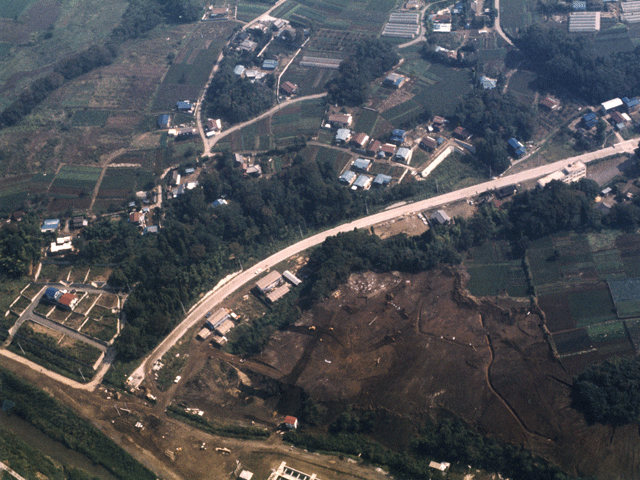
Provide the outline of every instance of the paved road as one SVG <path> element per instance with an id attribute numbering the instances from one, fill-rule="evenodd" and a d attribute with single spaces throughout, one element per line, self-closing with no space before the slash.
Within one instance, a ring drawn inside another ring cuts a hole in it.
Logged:
<path id="1" fill-rule="evenodd" d="M 5 471 L 7 472 L 18 480 L 26 480 L 26 479 L 18 474 L 18 473 L 11 469 L 5 464 L 1 462 L 0 463 L 0 469 Z"/>
<path id="2" fill-rule="evenodd" d="M 638 139 L 632 139 L 598 151 L 584 154 L 504 177 L 421 201 L 407 204 L 356 220 L 330 229 L 300 241 L 255 264 L 250 270 L 243 271 L 223 285 L 211 291 L 197 304 L 191 309 L 186 317 L 143 362 L 133 373 L 128 381 L 130 385 L 137 388 L 143 381 L 148 370 L 154 362 L 162 357 L 188 330 L 201 321 L 208 311 L 218 306 L 229 296 L 244 285 L 255 280 L 259 274 L 290 257 L 321 243 L 328 237 L 355 229 L 362 229 L 400 217 L 439 207 L 475 196 L 482 193 L 513 184 L 517 184 L 545 176 L 560 169 L 577 160 L 587 163 L 619 153 L 631 153 L 638 145 Z"/>

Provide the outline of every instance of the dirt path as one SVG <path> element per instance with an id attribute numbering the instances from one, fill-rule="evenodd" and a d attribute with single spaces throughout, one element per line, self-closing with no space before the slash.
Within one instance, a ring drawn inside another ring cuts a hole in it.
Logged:
<path id="1" fill-rule="evenodd" d="M 501 28 L 500 21 L 500 0 L 495 0 L 495 7 L 497 11 L 494 27 L 495 31 L 503 38 L 506 43 L 512 46 L 514 46 L 514 45 L 510 38 L 505 34 Z"/>
<path id="2" fill-rule="evenodd" d="M 95 187 L 93 192 L 91 202 L 88 211 L 92 211 L 95 201 L 108 166 L 111 162 L 114 159 L 126 152 L 126 149 L 122 148 L 109 154 L 105 160 L 98 180 Z"/>

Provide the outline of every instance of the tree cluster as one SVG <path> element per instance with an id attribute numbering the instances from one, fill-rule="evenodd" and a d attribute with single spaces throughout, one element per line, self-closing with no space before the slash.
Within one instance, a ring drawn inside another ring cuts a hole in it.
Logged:
<path id="1" fill-rule="evenodd" d="M 509 94 L 503 95 L 494 89 L 481 92 L 475 91 L 467 94 L 456 110 L 453 120 L 480 138 L 477 144 L 477 158 L 492 168 L 493 172 L 500 173 L 507 169 L 510 164 L 509 154 L 506 141 L 511 137 L 515 137 L 522 141 L 528 140 L 533 136 L 536 126 L 536 116 L 530 107 L 524 106 Z"/>
<path id="2" fill-rule="evenodd" d="M 380 77 L 398 63 L 399 57 L 390 43 L 381 39 L 366 39 L 359 42 L 356 46 L 355 53 L 340 64 L 338 76 L 330 80 L 327 84 L 329 102 L 334 104 L 356 106 L 363 104 L 368 97 L 370 83 L 375 79 Z"/>
<path id="3" fill-rule="evenodd" d="M 587 367 L 574 381 L 571 394 L 573 402 L 572 406 L 582 413 L 589 423 L 602 423 L 617 426 L 640 421 L 640 359 L 633 357 L 627 358 L 618 358 Z"/>
<path id="4" fill-rule="evenodd" d="M 29 273 L 32 266 L 39 260 L 41 250 L 43 243 L 43 236 L 40 231 L 40 223 L 37 217 L 33 214 L 27 214 L 20 223 L 13 222 L 1 229 L 0 230 L 0 280 L 11 278 L 18 278 Z"/>
<path id="5" fill-rule="evenodd" d="M 536 71 L 539 76 L 539 87 L 544 90 L 556 90 L 580 97 L 592 104 L 602 102 L 616 97 L 635 96 L 640 89 L 640 48 L 636 47 L 633 51 L 612 53 L 605 55 L 598 55 L 592 39 L 586 36 L 571 36 L 564 29 L 552 28 L 547 29 L 538 25 L 531 25 L 517 41 L 518 46 L 525 54 L 528 66 Z"/>
<path id="6" fill-rule="evenodd" d="M 274 77 L 270 74 L 265 84 L 258 82 L 253 83 L 248 79 L 234 74 L 233 70 L 240 57 L 227 55 L 223 60 L 206 93 L 207 113 L 210 117 L 219 118 L 230 124 L 240 123 L 256 116 L 270 108 L 274 104 L 275 96 L 273 90 Z"/>

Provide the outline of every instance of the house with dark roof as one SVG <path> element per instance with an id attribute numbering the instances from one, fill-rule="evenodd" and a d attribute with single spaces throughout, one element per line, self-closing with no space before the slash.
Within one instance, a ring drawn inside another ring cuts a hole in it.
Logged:
<path id="1" fill-rule="evenodd" d="M 435 223 L 441 225 L 448 224 L 451 220 L 447 213 L 443 210 L 437 210 L 436 212 L 431 215 L 430 220 Z"/>
<path id="2" fill-rule="evenodd" d="M 431 137 L 430 136 L 426 136 L 421 139 L 421 140 L 419 144 L 420 148 L 427 151 L 432 151 L 436 149 L 438 145 L 437 141 Z"/>
<path id="3" fill-rule="evenodd" d="M 292 95 L 297 93 L 298 91 L 298 86 L 295 84 L 289 81 L 285 81 L 284 83 L 280 85 L 280 91 L 286 95 Z"/>
<path id="4" fill-rule="evenodd" d="M 598 118 L 596 114 L 592 112 L 586 113 L 588 114 L 583 115 L 581 121 L 583 125 L 584 125 L 586 129 L 590 129 L 596 125 L 598 121 Z"/>
<path id="5" fill-rule="evenodd" d="M 351 146 L 358 150 L 362 150 L 364 152 L 365 145 L 368 143 L 369 137 L 368 135 L 362 132 L 356 134 L 351 138 L 349 142 Z"/>
<path id="6" fill-rule="evenodd" d="M 276 60 L 270 59 L 266 59 L 263 61 L 262 68 L 264 70 L 275 70 L 278 66 L 278 61 Z"/>
<path id="7" fill-rule="evenodd" d="M 387 76 L 383 82 L 383 86 L 397 89 L 401 88 L 406 80 L 404 76 L 394 73 L 392 73 Z"/>
<path id="8" fill-rule="evenodd" d="M 453 132 L 453 136 L 454 136 L 459 139 L 464 141 L 468 140 L 471 136 L 471 135 L 464 127 L 460 126 L 458 126 Z"/>
<path id="9" fill-rule="evenodd" d="M 389 185 L 392 179 L 392 177 L 391 176 L 380 173 L 381 174 L 377 174 L 373 181 L 373 186 L 380 187 Z"/>
<path id="10" fill-rule="evenodd" d="M 516 139 L 514 138 L 510 138 L 507 143 L 511 150 L 514 155 L 519 158 L 525 155 L 526 151 L 525 147 Z"/>
<path id="11" fill-rule="evenodd" d="M 329 114 L 327 121 L 332 128 L 345 128 L 351 125 L 352 121 L 352 116 L 349 114 L 337 113 Z"/>
<path id="12" fill-rule="evenodd" d="M 191 113 L 193 110 L 194 106 L 190 101 L 186 100 L 184 101 L 178 101 L 176 105 L 177 110 L 184 113 Z"/>
<path id="13" fill-rule="evenodd" d="M 296 417 L 290 416 L 286 416 L 284 420 L 284 424 L 285 428 L 290 429 L 296 429 L 298 426 L 298 420 Z"/>
<path id="14" fill-rule="evenodd" d="M 633 98 L 629 99 L 628 97 L 624 97 L 621 99 L 624 105 L 624 107 L 627 112 L 628 113 L 632 113 L 639 110 L 640 108 L 640 100 L 637 98 Z"/>
<path id="15" fill-rule="evenodd" d="M 393 156 L 394 155 L 396 150 L 396 146 L 392 144 L 386 143 L 382 145 L 381 145 L 376 155 L 380 158 L 388 158 Z"/>
<path id="16" fill-rule="evenodd" d="M 370 168 L 372 163 L 371 160 L 362 158 L 358 158 L 353 162 L 352 167 L 355 170 L 363 172 L 367 172 Z"/>
<path id="17" fill-rule="evenodd" d="M 348 186 L 350 186 L 355 180 L 357 176 L 353 171 L 349 170 L 346 170 L 339 178 L 339 182 Z"/>
<path id="18" fill-rule="evenodd" d="M 42 224 L 40 228 L 41 232 L 55 232 L 60 226 L 60 220 L 58 219 L 45 219 Z"/>
<path id="19" fill-rule="evenodd" d="M 366 154 L 370 156 L 375 156 L 381 146 L 381 142 L 378 140 L 372 139 L 369 143 L 366 149 Z"/>

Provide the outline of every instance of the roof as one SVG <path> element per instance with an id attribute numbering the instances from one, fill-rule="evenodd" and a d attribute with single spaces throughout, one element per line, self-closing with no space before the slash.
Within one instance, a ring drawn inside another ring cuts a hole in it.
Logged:
<path id="1" fill-rule="evenodd" d="M 522 148 L 523 146 L 517 139 L 512 137 L 512 138 L 509 139 L 507 143 L 514 149 Z"/>
<path id="2" fill-rule="evenodd" d="M 410 155 L 411 151 L 411 149 L 404 147 L 400 147 L 396 153 L 396 157 L 399 157 L 406 158 Z"/>
<path id="3" fill-rule="evenodd" d="M 286 283 L 282 285 L 269 292 L 265 295 L 268 300 L 272 303 L 274 303 L 288 293 L 291 287 L 290 283 Z"/>
<path id="4" fill-rule="evenodd" d="M 363 148 L 367 141 L 368 141 L 369 137 L 368 135 L 362 132 L 360 132 L 355 135 L 351 140 L 351 142 L 356 143 Z"/>
<path id="5" fill-rule="evenodd" d="M 381 173 L 377 175 L 376 176 L 373 181 L 373 184 L 378 185 L 387 185 L 391 182 L 392 178 L 392 177 Z"/>
<path id="6" fill-rule="evenodd" d="M 461 126 L 459 126 L 455 128 L 453 133 L 457 135 L 462 137 L 467 138 L 470 136 L 469 132 L 463 127 Z"/>
<path id="7" fill-rule="evenodd" d="M 586 114 L 582 117 L 582 120 L 586 122 L 597 118 L 597 116 L 595 113 L 591 112 Z"/>
<path id="8" fill-rule="evenodd" d="M 540 103 L 545 106 L 551 110 L 558 108 L 559 104 L 560 103 L 556 100 L 548 96 L 546 96 Z"/>
<path id="9" fill-rule="evenodd" d="M 437 210 L 433 215 L 432 213 L 431 219 L 435 221 L 439 224 L 443 224 L 447 223 L 451 220 L 447 213 L 443 210 Z"/>
<path id="10" fill-rule="evenodd" d="M 380 150 L 386 153 L 390 154 L 394 154 L 396 149 L 396 147 L 395 145 L 384 143 L 386 144 L 381 145 Z"/>
<path id="11" fill-rule="evenodd" d="M 619 98 L 615 98 L 601 103 L 602 108 L 607 111 L 618 107 L 623 105 L 623 101 Z"/>
<path id="12" fill-rule="evenodd" d="M 400 137 L 404 138 L 406 136 L 406 132 L 404 130 L 398 129 L 394 129 L 392 132 L 392 136 L 396 137 Z"/>
<path id="13" fill-rule="evenodd" d="M 276 270 L 272 270 L 269 274 L 264 277 L 256 282 L 256 287 L 262 291 L 281 278 L 282 275 Z"/>
<path id="14" fill-rule="evenodd" d="M 497 84 L 497 80 L 493 79 L 483 76 L 482 76 L 478 79 L 481 85 L 485 90 L 492 89 L 496 88 Z"/>
<path id="15" fill-rule="evenodd" d="M 60 220 L 58 219 L 45 219 L 42 224 L 41 227 L 41 231 L 53 231 L 60 227 Z"/>
<path id="16" fill-rule="evenodd" d="M 634 98 L 630 99 L 626 97 L 624 97 L 620 100 L 628 107 L 626 108 L 631 108 L 637 106 L 639 103 L 640 105 L 640 101 L 638 98 Z"/>
<path id="17" fill-rule="evenodd" d="M 295 425 L 297 422 L 298 421 L 296 417 L 292 416 L 286 416 L 284 420 L 285 425 L 286 424 Z"/>
<path id="18" fill-rule="evenodd" d="M 301 280 L 296 276 L 294 274 L 287 270 L 286 269 L 283 273 L 284 278 L 295 286 L 298 286 L 301 282 Z"/>
<path id="19" fill-rule="evenodd" d="M 371 165 L 371 160 L 365 159 L 363 158 L 359 158 L 354 161 L 352 165 L 354 169 L 362 170 L 366 170 L 365 171 L 369 169 Z"/>
<path id="20" fill-rule="evenodd" d="M 243 65 L 236 65 L 234 68 L 233 73 L 237 75 L 242 75 L 246 69 L 245 68 Z"/>
<path id="21" fill-rule="evenodd" d="M 335 136 L 335 140 L 338 141 L 347 141 L 351 136 L 351 131 L 348 129 L 338 129 Z"/>
<path id="22" fill-rule="evenodd" d="M 350 124 L 352 120 L 352 116 L 350 114 L 334 113 L 335 114 L 330 114 L 328 117 L 328 121 L 331 123 L 340 123 L 348 125 Z"/>
<path id="23" fill-rule="evenodd" d="M 610 116 L 611 120 L 615 122 L 616 124 L 621 123 L 625 124 L 626 120 L 619 112 L 615 111 L 610 114 Z"/>
<path id="24" fill-rule="evenodd" d="M 339 181 L 350 184 L 354 179 L 355 179 L 356 175 L 353 171 L 349 170 L 347 170 L 339 177 Z"/>
<path id="25" fill-rule="evenodd" d="M 440 125 L 445 123 L 445 118 L 440 116 L 434 116 L 433 119 L 433 123 L 436 124 Z"/>
<path id="26" fill-rule="evenodd" d="M 220 322 L 215 326 L 215 330 L 221 335 L 225 335 L 235 327 L 235 324 L 229 319 L 224 319 L 224 320 Z"/>
<path id="27" fill-rule="evenodd" d="M 55 300 L 56 296 L 59 292 L 59 290 L 53 287 L 48 287 L 45 291 L 43 295 L 44 298 L 45 296 L 48 300 L 49 299 Z"/>
<path id="28" fill-rule="evenodd" d="M 238 478 L 241 480 L 251 480 L 253 476 L 253 473 L 247 470 L 242 470 Z"/>
<path id="29" fill-rule="evenodd" d="M 287 94 L 291 94 L 296 92 L 298 88 L 298 86 L 292 82 L 286 81 L 280 86 L 280 89 L 284 91 Z"/>
<path id="30" fill-rule="evenodd" d="M 381 142 L 378 140 L 371 140 L 368 146 L 367 147 L 367 151 L 376 153 L 380 148 L 381 146 Z"/>
<path id="31" fill-rule="evenodd" d="M 164 115 L 160 115 L 158 119 L 158 123 L 159 127 L 163 128 L 167 128 L 170 124 L 171 117 L 167 114 L 162 114 Z"/>
<path id="32" fill-rule="evenodd" d="M 71 293 L 65 293 L 58 298 L 58 303 L 65 306 L 69 307 L 73 307 L 74 305 L 77 301 L 78 300 L 76 295 Z"/>
<path id="33" fill-rule="evenodd" d="M 365 188 L 370 185 L 371 181 L 372 181 L 370 176 L 364 175 L 359 175 L 354 183 L 354 186 L 360 188 Z"/>
<path id="34" fill-rule="evenodd" d="M 153 226 L 148 226 L 144 228 L 143 233 L 145 234 L 154 233 L 158 233 L 159 229 L 160 228 L 156 225 L 151 225 Z"/>
<path id="35" fill-rule="evenodd" d="M 176 105 L 179 110 L 189 110 L 194 106 L 188 101 L 178 101 Z"/>
<path id="36" fill-rule="evenodd" d="M 431 137 L 427 136 L 426 136 L 421 139 L 421 144 L 429 148 L 436 148 L 438 144 L 436 140 Z"/>
<path id="37" fill-rule="evenodd" d="M 219 308 L 216 312 L 211 314 L 206 322 L 207 326 L 208 326 L 214 329 L 226 318 L 229 313 L 228 309 L 223 308 Z"/>
<path id="38" fill-rule="evenodd" d="M 263 61 L 262 68 L 265 69 L 273 69 L 277 68 L 278 64 L 278 62 L 277 60 L 273 60 L 267 59 Z"/>

